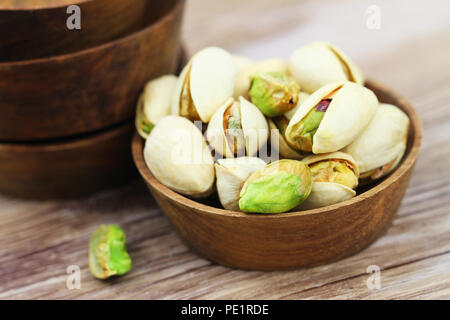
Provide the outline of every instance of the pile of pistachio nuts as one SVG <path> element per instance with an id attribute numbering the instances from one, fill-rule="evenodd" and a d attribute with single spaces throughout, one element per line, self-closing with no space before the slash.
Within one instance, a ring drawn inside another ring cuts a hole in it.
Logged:
<path id="1" fill-rule="evenodd" d="M 379 102 L 375 94 L 364 86 L 364 78 L 359 68 L 340 50 L 329 43 L 314 42 L 294 51 L 288 62 L 281 59 L 273 59 L 257 62 L 235 55 L 216 47 L 205 48 L 194 55 L 179 76 L 167 75 L 151 81 L 146 86 L 137 104 L 136 129 L 146 141 L 144 151 L 145 162 L 152 173 L 160 182 L 178 193 L 194 198 L 207 197 L 216 192 L 224 209 L 254 213 L 279 213 L 323 207 L 347 200 L 355 196 L 358 185 L 370 183 L 387 175 L 398 166 L 406 150 L 409 122 L 407 115 L 396 106 Z"/>

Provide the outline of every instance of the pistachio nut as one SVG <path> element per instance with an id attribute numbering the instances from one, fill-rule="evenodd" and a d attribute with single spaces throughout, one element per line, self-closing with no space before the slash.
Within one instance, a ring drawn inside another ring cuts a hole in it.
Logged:
<path id="1" fill-rule="evenodd" d="M 381 103 L 380 104 L 372 121 L 359 137 L 343 150 L 353 156 L 361 171 L 360 180 L 364 183 L 379 179 L 393 171 L 399 164 L 406 150 L 409 125 L 409 118 L 404 112 L 394 105 Z"/>
<path id="2" fill-rule="evenodd" d="M 240 96 L 239 101 L 236 101 L 232 98 L 228 99 L 226 103 L 216 111 L 209 124 L 206 133 L 207 140 L 212 148 L 218 153 L 227 157 L 244 156 L 252 156 L 268 141 L 268 125 L 266 119 L 259 109 L 250 102 Z"/>
<path id="3" fill-rule="evenodd" d="M 299 99 L 300 87 L 293 78 L 283 73 L 277 72 L 270 72 L 266 73 L 258 72 L 253 76 L 249 93 L 251 100 L 266 116 L 271 117 L 279 116 L 295 108 L 297 105 Z"/>
<path id="4" fill-rule="evenodd" d="M 249 91 L 251 84 L 253 76 L 257 73 L 280 72 L 278 73 L 289 74 L 288 66 L 287 62 L 281 59 L 274 58 L 274 59 L 263 60 L 263 61 L 246 66 L 248 67 L 241 68 L 237 74 L 235 85 L 234 94 L 234 98 L 237 99 L 241 96 L 249 99 Z"/>
<path id="5" fill-rule="evenodd" d="M 314 42 L 298 49 L 292 53 L 289 63 L 289 68 L 290 72 L 305 92 L 311 93 L 328 84 L 343 81 L 349 81 L 354 82 L 360 85 L 364 85 L 364 78 L 359 68 L 339 49 L 329 43 L 321 42 Z"/>
<path id="6" fill-rule="evenodd" d="M 173 75 L 166 75 L 150 81 L 146 85 L 143 92 L 140 97 L 137 106 L 135 124 L 137 131 L 142 138 L 146 139 L 157 122 L 164 117 L 171 114 L 171 103 L 176 83 L 178 78 Z"/>
<path id="7" fill-rule="evenodd" d="M 348 154 L 341 152 L 336 152 L 327 154 L 314 155 L 304 158 L 303 162 L 308 165 L 311 171 L 313 183 L 311 194 L 298 208 L 300 210 L 311 209 L 330 205 L 350 199 L 356 195 L 355 189 L 358 185 L 359 169 L 354 159 Z"/>
<path id="8" fill-rule="evenodd" d="M 299 151 L 317 153 L 327 153 L 337 151 L 352 143 L 367 126 L 375 114 L 378 103 L 377 96 L 370 90 L 357 84 L 349 82 L 342 82 L 325 86 L 313 93 L 299 108 L 290 121 L 286 131 L 286 137 L 287 141 L 292 148 Z"/>
<path id="9" fill-rule="evenodd" d="M 299 95 L 299 100 L 296 107 L 282 115 L 274 118 L 268 118 L 268 122 L 271 133 L 270 137 L 272 145 L 277 145 L 278 147 L 279 155 L 284 158 L 301 160 L 304 156 L 302 153 L 297 151 L 290 147 L 286 140 L 285 133 L 290 120 L 300 106 L 309 96 L 309 95 L 301 91 Z M 277 144 L 274 140 L 279 142 Z"/>
<path id="10" fill-rule="evenodd" d="M 126 250 L 126 237 L 124 232 L 118 225 L 102 225 L 92 233 L 89 245 L 89 269 L 93 276 L 99 279 L 105 279 L 114 275 L 123 275 L 131 270 L 132 262 Z"/>
<path id="11" fill-rule="evenodd" d="M 214 163 L 211 153 L 205 140 L 200 130 L 191 122 L 185 118 L 177 116 L 167 116 L 159 121 L 152 131 L 146 142 L 144 150 L 144 157 L 146 164 L 152 173 L 160 182 L 173 190 L 182 194 L 196 198 L 210 195 L 213 191 L 215 178 Z"/>
<path id="12" fill-rule="evenodd" d="M 308 197 L 311 191 L 312 185 L 312 179 L 310 170 L 307 165 L 300 161 L 287 159 L 283 159 L 272 163 L 261 169 L 253 173 L 246 181 L 240 193 L 239 207 L 243 212 L 264 213 L 281 213 L 286 212 L 296 207 Z"/>
<path id="13" fill-rule="evenodd" d="M 184 117 L 192 121 L 201 121 L 207 124 L 214 113 L 229 97 L 233 96 L 236 74 L 236 67 L 232 56 L 224 50 L 216 47 L 209 47 L 198 52 L 193 57 L 180 74 L 175 90 L 172 102 L 172 114 L 179 115 Z"/>
<path id="14" fill-rule="evenodd" d="M 223 207 L 228 210 L 239 211 L 239 194 L 247 178 L 255 171 L 265 167 L 266 163 L 261 159 L 254 157 L 240 157 L 238 158 L 233 158 L 219 159 L 215 165 L 217 179 L 216 183 L 219 199 Z"/>

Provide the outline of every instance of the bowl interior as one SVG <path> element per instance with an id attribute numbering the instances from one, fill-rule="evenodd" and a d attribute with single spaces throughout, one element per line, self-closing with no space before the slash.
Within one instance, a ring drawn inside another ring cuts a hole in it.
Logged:
<path id="1" fill-rule="evenodd" d="M 325 212 L 331 209 L 335 209 L 339 207 L 348 206 L 371 196 L 381 191 L 394 182 L 413 166 L 418 156 L 422 137 L 422 129 L 420 121 L 415 111 L 408 101 L 398 95 L 391 90 L 373 81 L 367 81 L 366 86 L 375 92 L 380 102 L 389 103 L 396 105 L 404 111 L 410 118 L 410 127 L 408 137 L 407 149 L 401 163 L 391 174 L 376 182 L 362 187 L 358 187 L 357 192 L 357 196 L 349 200 L 329 206 L 316 209 L 294 212 L 283 213 L 282 216 L 287 217 L 297 215 L 313 214 Z M 195 208 L 205 213 L 225 215 L 241 217 L 258 217 L 258 219 L 270 219 L 276 217 L 280 217 L 280 215 L 257 215 L 222 209 L 220 203 L 216 194 L 208 198 L 197 200 L 193 200 L 175 192 L 159 182 L 151 173 L 147 167 L 144 160 L 143 153 L 144 142 L 136 132 L 133 139 L 132 148 L 134 161 L 141 175 L 149 186 L 158 190 L 165 196 L 186 207 Z"/>

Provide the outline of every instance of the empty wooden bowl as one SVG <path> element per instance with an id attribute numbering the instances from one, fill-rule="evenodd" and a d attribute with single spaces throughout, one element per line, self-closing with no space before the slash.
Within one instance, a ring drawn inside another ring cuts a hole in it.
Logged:
<path id="1" fill-rule="evenodd" d="M 29 199 L 59 199 L 79 197 L 89 195 L 100 190 L 120 185 L 136 175 L 129 148 L 133 130 L 133 123 L 129 122 L 115 128 L 99 133 L 84 136 L 80 138 L 66 140 L 50 143 L 22 144 L 8 144 L 0 143 L 0 193 L 11 196 Z"/>
<path id="2" fill-rule="evenodd" d="M 155 20 L 164 12 L 165 8 L 164 0 L 77 0 L 73 1 L 63 0 L 0 0 L 0 57 L 0 61 L 17 61 L 58 55 L 75 52 L 105 43 L 134 32 Z M 81 15 L 80 21 L 82 29 L 76 30 L 70 30 L 67 26 L 67 21 L 72 14 L 67 12 L 68 6 L 73 4 L 79 6 Z"/>
<path id="3" fill-rule="evenodd" d="M 175 72 L 180 52 L 180 30 L 184 0 L 164 0 L 166 10 L 159 20 L 132 34 L 106 44 L 71 54 L 35 60 L 5 63 L 0 63 L 0 141 L 12 142 L 21 141 L 43 140 L 73 136 L 105 129 L 133 118 L 138 95 L 148 80 L 161 75 Z"/>
<path id="4" fill-rule="evenodd" d="M 375 92 L 380 101 L 395 104 L 407 113 L 411 121 L 407 151 L 401 164 L 390 176 L 366 191 L 362 191 L 353 199 L 327 207 L 312 210 L 274 215 L 261 215 L 223 210 L 217 202 L 203 204 L 185 197 L 169 189 L 154 178 L 144 161 L 143 154 L 143 141 L 136 133 L 133 139 L 132 148 L 134 161 L 155 199 L 179 233 L 196 251 L 215 262 L 235 268 L 265 270 L 288 269 L 328 263 L 350 256 L 366 247 L 386 231 L 394 217 L 405 193 L 418 155 L 422 136 L 421 124 L 414 110 L 408 102 L 390 90 L 370 80 L 366 85 Z"/>

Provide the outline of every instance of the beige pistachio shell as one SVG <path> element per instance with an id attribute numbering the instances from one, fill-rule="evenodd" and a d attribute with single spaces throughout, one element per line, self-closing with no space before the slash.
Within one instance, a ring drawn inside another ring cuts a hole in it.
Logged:
<path id="1" fill-rule="evenodd" d="M 312 191 L 308 198 L 294 210 L 305 210 L 318 208 L 327 206 L 351 199 L 356 195 L 356 192 L 352 189 L 346 186 L 339 184 L 335 183 L 319 182 L 315 182 L 312 186 Z"/>
<path id="2" fill-rule="evenodd" d="M 189 94 L 196 111 L 201 121 L 208 123 L 214 113 L 229 97 L 233 96 L 234 87 L 236 76 L 236 67 L 232 56 L 226 51 L 220 48 L 214 47 L 208 47 L 195 54 L 183 70 L 178 80 L 172 102 L 172 114 L 179 114 L 180 110 L 181 97 L 183 93 L 183 89 L 186 84 L 186 80 L 189 80 Z"/>
<path id="3" fill-rule="evenodd" d="M 326 42 L 313 42 L 293 52 L 290 58 L 289 67 L 290 72 L 300 85 L 304 91 L 311 93 L 328 84 L 340 81 L 351 81 L 361 85 L 364 83 L 364 78 L 359 68 L 341 50 Z"/>
<path id="4" fill-rule="evenodd" d="M 309 166 L 313 164 L 321 161 L 335 159 L 340 160 L 344 160 L 350 163 L 353 167 L 356 176 L 358 177 L 360 173 L 360 170 L 357 163 L 353 157 L 350 154 L 338 151 L 338 152 L 327 153 L 325 154 L 312 155 L 305 157 L 302 161 Z"/>
<path id="5" fill-rule="evenodd" d="M 254 157 L 241 157 L 235 158 L 219 159 L 215 165 L 217 179 L 216 184 L 219 198 L 223 207 L 228 210 L 239 211 L 239 198 L 240 192 L 247 178 L 254 172 L 265 167 L 266 163 L 261 159 Z"/>
<path id="6" fill-rule="evenodd" d="M 182 194 L 194 197 L 201 197 L 209 195 L 214 189 L 215 174 L 213 158 L 200 130 L 191 122 L 183 117 L 175 116 L 169 116 L 160 120 L 154 128 L 146 141 L 144 152 L 144 158 L 148 167 L 154 176 L 162 183 L 173 190 Z"/>
<path id="7" fill-rule="evenodd" d="M 248 92 L 250 88 L 253 75 L 258 72 L 262 73 L 271 72 L 279 72 L 289 74 L 288 63 L 281 59 L 275 58 L 266 60 L 253 64 L 241 69 L 240 70 L 237 75 L 234 92 L 234 96 L 236 99 L 241 96 L 249 98 Z"/>
<path id="8" fill-rule="evenodd" d="M 268 118 L 268 122 L 270 131 L 270 137 L 272 145 L 273 146 L 278 147 L 279 154 L 280 158 L 292 159 L 301 160 L 303 157 L 303 155 L 292 148 L 289 145 L 286 141 L 285 137 L 281 134 L 279 130 L 275 124 L 272 119 Z"/>
<path id="9" fill-rule="evenodd" d="M 143 92 L 140 97 L 137 106 L 135 126 L 141 137 L 145 139 L 148 137 L 149 133 L 143 128 L 143 124 L 153 127 L 160 119 L 171 114 L 171 104 L 175 87 L 177 82 L 177 77 L 173 75 L 165 75 L 150 81 L 146 85 Z"/>
<path id="10" fill-rule="evenodd" d="M 320 101 L 324 99 L 332 93 L 335 92 L 331 102 L 313 138 L 312 152 L 316 154 L 321 153 L 327 153 L 337 151 L 345 147 L 354 141 L 367 126 L 375 114 L 378 103 L 377 97 L 371 90 L 351 82 L 342 82 L 324 86 L 315 92 L 300 106 L 295 114 L 292 118 L 286 131 L 286 137 L 288 142 L 291 146 L 295 146 L 295 142 L 292 139 L 292 132 L 293 126 L 302 120 Z"/>
<path id="11" fill-rule="evenodd" d="M 344 152 L 351 154 L 357 163 L 362 173 L 381 167 L 395 160 L 395 162 L 390 171 L 392 171 L 400 161 L 406 149 L 409 124 L 409 118 L 404 112 L 394 105 L 388 104 L 380 104 L 372 121 L 357 139 L 345 148 Z"/>
<path id="12" fill-rule="evenodd" d="M 250 102 L 242 97 L 239 98 L 242 134 L 245 139 L 245 155 L 250 156 L 256 154 L 259 149 L 267 142 L 269 133 L 268 126 L 266 119 L 259 109 Z M 213 116 L 208 126 L 206 133 L 207 140 L 212 148 L 217 152 L 227 157 L 234 157 L 235 155 L 230 144 L 228 142 L 223 124 L 224 114 L 228 107 L 234 103 L 234 99 L 230 98 L 223 106 L 219 108 Z"/>
<path id="13" fill-rule="evenodd" d="M 243 70 L 247 68 L 256 64 L 256 62 L 243 56 L 233 54 L 232 57 L 236 67 L 237 74 L 238 74 Z"/>

